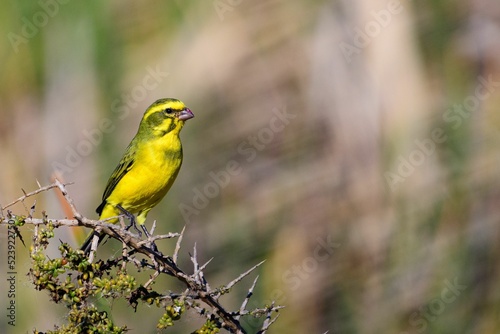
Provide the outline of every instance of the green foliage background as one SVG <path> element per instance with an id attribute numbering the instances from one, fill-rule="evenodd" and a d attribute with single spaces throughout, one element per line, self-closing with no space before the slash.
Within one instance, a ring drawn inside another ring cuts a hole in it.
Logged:
<path id="1" fill-rule="evenodd" d="M 21 195 L 20 187 L 29 191 L 49 182 L 56 162 L 69 167 L 62 176 L 81 213 L 92 218 L 107 179 L 135 131 L 145 108 L 160 96 L 181 98 L 197 116 L 182 131 L 185 158 L 183 168 L 168 196 L 148 217 L 159 222 L 158 232 L 179 231 L 186 225 L 184 257 L 196 241 L 201 260 L 215 257 L 206 274 L 214 285 L 225 283 L 264 258 L 256 299 L 266 303 L 273 299 L 287 306 L 271 333 L 489 333 L 500 330 L 499 277 L 499 172 L 500 38 L 500 5 L 495 1 L 367 1 L 280 1 L 258 2 L 221 0 L 200 2 L 164 1 L 8 1 L 0 3 L 0 204 L 5 204 Z M 34 291 L 28 280 L 28 249 L 17 246 L 17 321 L 15 329 L 0 321 L 1 333 L 23 333 L 63 323 L 64 306 L 52 305 L 45 294 Z M 132 333 L 151 332 L 162 312 L 143 308 L 136 312 L 120 303 L 107 306 L 118 324 L 127 324 Z M 66 215 L 55 194 L 40 195 L 36 208 L 54 218 Z M 59 230 L 58 238 L 78 245 L 86 231 Z M 277 111 L 293 115 L 279 132 L 272 124 Z M 145 79 L 152 71 L 157 73 L 157 85 L 140 96 Z M 100 249 L 100 257 L 114 256 L 120 245 L 110 242 Z M 184 319 L 177 332 L 203 322 L 195 315 Z M 229 161 L 238 163 L 238 172 L 227 175 Z M 182 215 L 181 204 L 191 207 L 196 213 Z M 0 272 L 5 276 L 6 256 L 0 256 Z M 178 288 L 173 281 L 163 280 L 165 290 Z M 108 131 L 98 130 L 104 120 L 110 120 Z M 489 96 L 474 99 L 478 87 Z M 451 295 L 449 285 L 465 286 Z M 219 175 L 222 186 L 214 186 L 214 175 Z M 5 245 L 6 230 L 1 229 L 1 245 Z M 8 302 L 5 293 L 0 293 L 1 306 Z M 439 142 L 432 140 L 435 130 L 440 131 Z M 244 286 L 233 295 L 244 298 Z M 236 305 L 239 300 L 227 298 L 227 305 Z M 25 39 L 20 43 L 13 42 L 14 34 Z M 160 249 L 174 249 L 166 240 Z"/>

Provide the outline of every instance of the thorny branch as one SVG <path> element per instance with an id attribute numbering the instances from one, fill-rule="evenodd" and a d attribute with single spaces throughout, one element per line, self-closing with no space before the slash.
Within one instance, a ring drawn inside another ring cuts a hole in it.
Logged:
<path id="1" fill-rule="evenodd" d="M 92 229 L 99 229 L 108 236 L 122 241 L 129 249 L 123 253 L 123 259 L 142 267 L 146 267 L 155 270 L 143 287 L 148 288 L 160 274 L 167 274 L 183 282 L 187 289 L 181 294 L 171 293 L 162 297 L 171 300 L 181 298 L 189 306 L 203 316 L 232 333 L 241 334 L 246 333 L 240 322 L 240 316 L 265 316 L 265 320 L 258 333 L 264 334 L 277 319 L 279 314 L 273 318 L 272 313 L 280 310 L 283 306 L 275 306 L 274 303 L 261 309 L 247 310 L 246 307 L 258 280 L 258 276 L 254 279 L 253 283 L 239 309 L 233 312 L 227 311 L 219 301 L 219 297 L 228 292 L 235 285 L 261 265 L 263 261 L 254 266 L 227 284 L 214 290 L 211 289 L 204 275 L 203 271 L 212 260 L 211 259 L 201 266 L 198 264 L 196 244 L 190 257 L 194 267 L 193 274 L 188 274 L 176 265 L 185 228 L 179 233 L 171 233 L 153 236 L 145 240 L 130 232 L 118 224 L 107 223 L 111 218 L 104 220 L 91 220 L 80 214 L 66 189 L 66 185 L 57 180 L 53 183 L 28 193 L 23 190 L 24 195 L 4 207 L 0 206 L 0 224 L 7 224 L 15 217 L 22 219 L 24 224 L 31 224 L 35 226 L 35 233 L 39 232 L 37 226 L 51 224 L 54 228 L 61 227 L 82 226 Z M 43 212 L 43 218 L 33 218 L 34 204 L 26 217 L 13 215 L 10 210 L 5 210 L 20 202 L 26 207 L 24 202 L 29 198 L 41 193 L 55 188 L 59 189 L 72 212 L 74 219 L 48 219 Z M 155 241 L 174 237 L 178 238 L 172 257 L 164 255 L 151 249 L 148 245 Z M 142 254 L 152 262 L 146 263 L 133 257 L 134 254 Z M 196 300 L 204 302 L 208 306 L 208 310 L 199 305 Z"/>

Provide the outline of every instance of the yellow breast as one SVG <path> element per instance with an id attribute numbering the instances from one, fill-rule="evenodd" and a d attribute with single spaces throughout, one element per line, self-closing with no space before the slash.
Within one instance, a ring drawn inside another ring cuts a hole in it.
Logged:
<path id="1" fill-rule="evenodd" d="M 178 135 L 167 135 L 162 137 L 142 143 L 138 150 L 132 167 L 123 177 L 107 200 L 108 204 L 115 206 L 119 204 L 126 210 L 134 214 L 154 207 L 166 194 L 175 180 L 180 168 L 182 161 L 182 149 L 180 140 Z"/>

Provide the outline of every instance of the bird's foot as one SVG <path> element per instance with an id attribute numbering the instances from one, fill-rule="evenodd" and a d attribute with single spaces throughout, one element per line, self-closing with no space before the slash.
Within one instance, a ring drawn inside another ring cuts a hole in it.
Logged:
<path id="1" fill-rule="evenodd" d="M 138 229 L 135 217 L 134 215 L 125 209 L 120 205 L 117 205 L 117 208 L 129 219 L 130 223 L 127 227 L 126 225 L 126 230 L 129 230 L 132 226 L 138 233 L 140 238 L 141 236 L 142 238 L 142 232 Z"/>
<path id="2" fill-rule="evenodd" d="M 159 251 L 154 241 L 152 241 L 151 244 L 151 250 L 161 256 L 163 256 L 164 255 L 160 252 Z M 145 234 L 147 239 L 151 238 L 151 235 L 147 229 L 144 225 L 141 225 L 141 227 Z"/>

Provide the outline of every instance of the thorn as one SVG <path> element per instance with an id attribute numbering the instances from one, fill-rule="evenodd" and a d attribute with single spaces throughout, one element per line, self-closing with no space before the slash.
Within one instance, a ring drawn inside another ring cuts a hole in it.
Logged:
<path id="1" fill-rule="evenodd" d="M 226 285 L 224 288 L 229 290 L 230 289 L 236 284 L 242 280 L 242 279 L 248 275 L 254 270 L 265 262 L 265 260 L 264 260 L 259 263 L 255 265 L 251 268 Z"/>
<path id="2" fill-rule="evenodd" d="M 172 258 L 174 263 L 178 263 L 177 262 L 178 255 L 180 248 L 184 233 L 186 227 L 184 226 L 177 241 L 176 246 L 174 250 L 173 258 Z"/>
<path id="3" fill-rule="evenodd" d="M 241 306 L 240 305 L 239 315 L 238 315 L 234 318 L 237 320 L 239 320 L 241 314 L 244 312 L 249 301 L 249 300 L 253 294 L 256 284 L 259 278 L 259 275 L 257 275 L 252 285 L 248 291 L 247 295 L 244 300 Z"/>
<path id="4" fill-rule="evenodd" d="M 280 315 L 279 313 L 273 318 L 271 318 L 271 314 L 272 310 L 270 310 L 267 315 L 262 327 L 262 330 L 257 333 L 261 334 L 265 334 L 271 325 L 278 319 Z M 274 305 L 273 306 L 274 308 Z"/>
<path id="5" fill-rule="evenodd" d="M 192 261 L 194 268 L 194 272 L 196 272 L 197 271 L 199 267 L 197 261 L 197 245 L 195 241 L 193 249 L 193 254 L 189 253 L 191 261 Z"/>
<path id="6" fill-rule="evenodd" d="M 36 181 L 36 182 L 39 188 L 43 188 L 42 187 L 39 181 L 38 180 L 37 178 Z"/>
<path id="7" fill-rule="evenodd" d="M 202 271 L 207 267 L 207 265 L 214 259 L 213 257 L 210 259 L 204 264 L 200 267 L 199 266 L 198 270 L 192 275 L 195 276 L 200 274 L 203 275 Z"/>
<path id="8" fill-rule="evenodd" d="M 18 227 L 17 226 L 13 226 L 14 228 L 15 235 L 19 238 L 22 243 L 25 248 L 26 246 L 24 240 L 22 236 Z"/>
<path id="9" fill-rule="evenodd" d="M 30 209 L 30 212 L 29 217 L 32 218 L 35 211 L 36 204 L 36 202 L 37 204 L 36 199 Z"/>
<path id="10" fill-rule="evenodd" d="M 154 220 L 152 226 L 151 230 L 150 235 L 153 235 L 156 228 L 156 220 Z"/>

